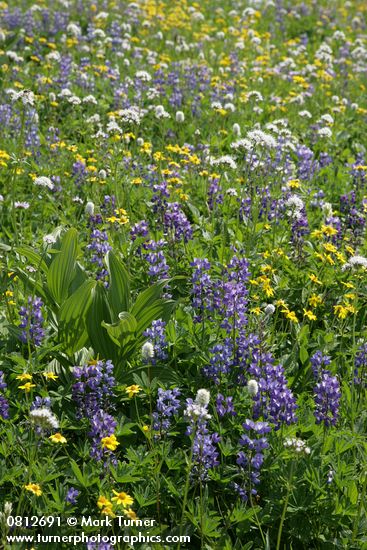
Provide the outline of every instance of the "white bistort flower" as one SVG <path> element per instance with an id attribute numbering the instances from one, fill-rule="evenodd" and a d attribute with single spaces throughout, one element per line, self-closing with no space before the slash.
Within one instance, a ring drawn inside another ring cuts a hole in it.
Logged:
<path id="1" fill-rule="evenodd" d="M 85 207 L 85 213 L 92 216 L 94 213 L 94 203 L 90 201 L 88 201 Z"/>
<path id="2" fill-rule="evenodd" d="M 253 396 L 257 395 L 259 387 L 258 388 L 258 383 L 256 380 L 252 379 L 248 381 L 247 386 L 248 393 L 252 396 Z"/>
<path id="3" fill-rule="evenodd" d="M 152 343 L 150 342 L 145 342 L 142 347 L 141 349 L 142 357 L 144 360 L 148 360 L 153 358 L 154 356 L 154 347 Z"/>
<path id="4" fill-rule="evenodd" d="M 8 526 L 7 525 L 7 520 L 10 515 L 11 515 L 12 511 L 12 503 L 7 501 L 5 501 L 4 504 L 4 509 L 3 513 L 1 510 L 0 515 L 0 524 L 6 530 Z"/>
<path id="5" fill-rule="evenodd" d="M 266 305 L 264 312 L 265 310 L 265 314 L 270 315 L 272 315 L 275 311 L 275 306 L 272 304 L 267 304 L 267 307 Z"/>
<path id="6" fill-rule="evenodd" d="M 234 123 L 232 129 L 233 133 L 238 137 L 242 136 L 241 135 L 241 131 L 240 126 L 238 123 Z"/>
<path id="7" fill-rule="evenodd" d="M 206 407 L 209 403 L 210 399 L 210 393 L 208 390 L 204 389 L 199 389 L 196 396 L 195 401 L 198 405 Z"/>
<path id="8" fill-rule="evenodd" d="M 176 122 L 181 123 L 183 123 L 185 119 L 184 113 L 181 111 L 177 111 L 175 116 L 176 120 Z"/>
<path id="9" fill-rule="evenodd" d="M 326 218 L 328 218 L 332 216 L 333 215 L 333 211 L 331 203 L 327 202 L 324 202 L 321 207 L 323 213 Z"/>

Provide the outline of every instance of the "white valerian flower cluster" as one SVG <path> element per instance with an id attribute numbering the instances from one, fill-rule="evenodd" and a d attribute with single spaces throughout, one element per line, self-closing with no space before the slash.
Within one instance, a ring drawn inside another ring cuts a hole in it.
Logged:
<path id="1" fill-rule="evenodd" d="M 10 95 L 10 98 L 12 102 L 21 101 L 24 106 L 29 105 L 33 106 L 35 102 L 35 97 L 34 93 L 30 90 L 23 90 L 19 91 L 19 92 L 12 89 L 8 89 L 7 88 L 6 93 Z"/>
<path id="2" fill-rule="evenodd" d="M 68 34 L 76 38 L 80 37 L 82 33 L 80 26 L 77 24 L 72 22 L 68 24 L 66 30 Z"/>
<path id="3" fill-rule="evenodd" d="M 239 150 L 244 149 L 248 151 L 252 149 L 252 144 L 250 140 L 245 138 L 241 139 L 236 141 L 237 142 L 232 142 L 230 146 L 232 149 Z"/>
<path id="4" fill-rule="evenodd" d="M 95 97 L 91 94 L 86 96 L 82 99 L 83 104 L 84 103 L 85 103 L 97 105 L 98 103 Z"/>
<path id="5" fill-rule="evenodd" d="M 345 271 L 349 269 L 351 269 L 355 270 L 359 268 L 367 269 L 367 258 L 364 257 L 360 255 L 355 255 L 357 256 L 353 256 L 343 265 L 342 270 Z"/>
<path id="6" fill-rule="evenodd" d="M 119 110 L 118 113 L 119 116 L 125 123 L 132 124 L 140 125 L 142 116 L 142 112 L 139 108 L 135 106 L 131 106 L 131 107 Z"/>
<path id="7" fill-rule="evenodd" d="M 296 438 L 286 438 L 284 442 L 284 446 L 287 448 L 293 449 L 296 453 L 300 454 L 302 453 L 308 455 L 310 454 L 311 450 L 302 439 Z"/>
<path id="8" fill-rule="evenodd" d="M 162 105 L 159 105 L 155 107 L 155 117 L 159 119 L 166 118 L 170 118 L 170 115 L 165 109 Z"/>
<path id="9" fill-rule="evenodd" d="M 199 419 L 202 420 L 207 420 L 211 418 L 211 415 L 207 412 L 207 408 L 210 400 L 210 392 L 205 389 L 199 389 L 196 396 L 195 400 L 188 404 L 184 412 L 185 416 L 195 421 Z"/>
<path id="10" fill-rule="evenodd" d="M 276 141 L 273 136 L 262 131 L 262 130 L 257 129 L 247 133 L 247 138 L 255 145 L 260 145 L 269 148 L 275 148 L 277 144 Z"/>
<path id="11" fill-rule="evenodd" d="M 21 63 L 24 61 L 24 57 L 20 56 L 15 52 L 11 50 L 7 50 L 6 54 L 10 60 L 15 62 L 16 63 Z"/>
<path id="12" fill-rule="evenodd" d="M 54 185 L 52 182 L 50 178 L 44 176 L 40 176 L 36 178 L 35 178 L 33 183 L 38 186 L 42 187 L 46 187 L 50 189 L 51 191 L 54 187 Z"/>
<path id="13" fill-rule="evenodd" d="M 153 358 L 154 356 L 154 347 L 152 343 L 150 342 L 145 342 L 142 347 L 141 350 L 142 357 L 144 360 L 148 360 Z"/>
<path id="14" fill-rule="evenodd" d="M 323 138 L 328 138 L 332 137 L 332 132 L 330 128 L 326 127 L 323 127 L 318 130 L 318 135 Z"/>
<path id="15" fill-rule="evenodd" d="M 326 113 L 320 117 L 320 121 L 321 121 L 327 124 L 328 125 L 333 125 L 334 123 L 334 119 L 330 114 Z"/>
<path id="16" fill-rule="evenodd" d="M 301 198 L 297 195 L 291 195 L 287 200 L 285 204 L 288 208 L 288 215 L 298 220 L 304 207 L 304 203 Z"/>
<path id="17" fill-rule="evenodd" d="M 143 82 L 149 82 L 152 80 L 152 76 L 147 72 L 142 70 L 136 72 L 135 77 Z"/>
<path id="18" fill-rule="evenodd" d="M 82 100 L 67 88 L 63 88 L 59 94 L 58 93 L 58 97 L 61 99 L 66 99 L 70 104 L 75 105 L 80 105 L 82 101 Z"/>
<path id="19" fill-rule="evenodd" d="M 54 244 L 56 242 L 56 238 L 52 234 L 48 234 L 43 237 L 43 242 L 47 245 Z"/>
<path id="20" fill-rule="evenodd" d="M 117 123 L 113 117 L 112 116 L 106 127 L 107 132 L 111 134 L 122 133 L 122 129 Z"/>
<path id="21" fill-rule="evenodd" d="M 235 170 L 237 169 L 237 165 L 233 158 L 229 155 L 225 155 L 218 158 L 209 157 L 209 161 L 211 166 L 220 166 L 222 165 L 227 166 L 232 169 Z"/>
<path id="22" fill-rule="evenodd" d="M 45 407 L 40 407 L 42 408 L 37 408 L 30 411 L 30 418 L 33 424 L 38 427 L 45 430 L 55 430 L 59 428 L 59 423 L 55 415 L 49 409 Z"/>
<path id="23" fill-rule="evenodd" d="M 312 114 L 308 111 L 307 110 L 303 110 L 298 113 L 302 118 L 310 118 L 308 119 L 312 118 Z"/>

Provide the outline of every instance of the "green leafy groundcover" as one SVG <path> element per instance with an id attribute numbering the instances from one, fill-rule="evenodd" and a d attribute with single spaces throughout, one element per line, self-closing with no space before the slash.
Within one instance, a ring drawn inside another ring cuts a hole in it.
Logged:
<path id="1" fill-rule="evenodd" d="M 364 1 L 218 0 L 139 0 L 133 3 L 120 0 L 0 1 L 0 500 L 1 548 L 171 549 L 367 549 L 366 486 L 367 482 L 366 405 L 367 361 L 366 303 L 367 141 L 367 7 Z M 58 541 L 54 536 L 77 537 Z"/>

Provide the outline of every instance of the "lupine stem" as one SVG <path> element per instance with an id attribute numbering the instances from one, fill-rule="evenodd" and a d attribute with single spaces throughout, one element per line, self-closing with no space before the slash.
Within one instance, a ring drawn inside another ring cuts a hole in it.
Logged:
<path id="1" fill-rule="evenodd" d="M 291 492 L 292 486 L 292 482 L 294 470 L 294 460 L 292 460 L 289 476 L 287 482 L 287 491 L 284 502 L 281 518 L 279 527 L 278 532 L 276 550 L 279 550 L 281 542 L 283 527 L 286 515 L 289 499 Z"/>
<path id="2" fill-rule="evenodd" d="M 365 472 L 363 484 L 362 489 L 360 496 L 359 504 L 357 514 L 354 521 L 352 536 L 351 545 L 353 545 L 353 544 L 356 539 L 358 532 L 359 523 L 362 510 L 362 508 L 364 505 L 365 498 L 367 486 L 367 472 Z"/>
<path id="3" fill-rule="evenodd" d="M 188 464 L 186 480 L 185 485 L 183 502 L 181 519 L 179 529 L 180 541 L 181 540 L 183 525 L 186 508 L 189 488 L 190 480 L 190 475 L 192 466 L 194 445 L 195 433 L 193 433 L 191 439 L 191 446 L 189 460 Z M 177 548 L 177 550 L 180 550 L 181 546 L 181 542 L 179 541 Z"/>

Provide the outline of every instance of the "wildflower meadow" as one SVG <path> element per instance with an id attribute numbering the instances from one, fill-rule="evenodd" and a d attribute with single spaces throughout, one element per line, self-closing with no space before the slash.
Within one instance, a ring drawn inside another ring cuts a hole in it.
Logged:
<path id="1" fill-rule="evenodd" d="M 0 0 L 0 549 L 281 550 L 367 549 L 367 7 L 364 0 L 135 0 Z"/>

